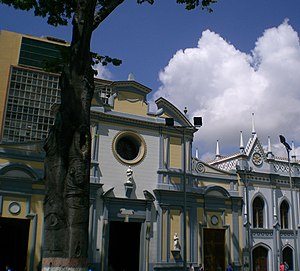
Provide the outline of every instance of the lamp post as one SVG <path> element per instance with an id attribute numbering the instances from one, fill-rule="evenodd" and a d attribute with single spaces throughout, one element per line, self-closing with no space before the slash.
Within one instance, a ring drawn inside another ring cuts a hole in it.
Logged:
<path id="1" fill-rule="evenodd" d="M 293 189 L 291 173 L 290 154 L 290 152 L 292 149 L 288 143 L 287 143 L 285 138 L 283 135 L 279 135 L 280 141 L 285 147 L 287 152 L 288 161 L 289 175 L 289 180 L 291 195 L 292 213 L 292 223 L 294 242 L 294 266 L 293 270 L 297 271 L 298 269 L 298 258 L 297 239 L 297 235 L 295 219 L 295 206 L 294 202 Z"/>
<path id="2" fill-rule="evenodd" d="M 186 271 L 187 269 L 187 218 L 186 216 L 187 212 L 187 208 L 186 177 L 186 141 L 185 130 L 190 128 L 195 129 L 195 127 L 199 127 L 202 126 L 202 118 L 200 117 L 194 117 L 194 127 L 193 125 L 183 126 L 174 126 L 174 119 L 172 118 L 166 118 L 166 126 L 171 126 L 177 129 L 180 129 L 182 134 L 183 140 L 183 247 L 183 270 Z"/>
<path id="3" fill-rule="evenodd" d="M 243 177 L 242 179 L 245 189 L 245 203 L 246 207 L 245 211 L 246 215 L 246 221 L 245 225 L 247 233 L 246 246 L 246 247 L 248 254 L 248 263 L 249 265 L 247 270 L 250 271 L 252 271 L 252 264 L 251 245 L 251 236 L 250 225 L 249 208 L 249 181 L 248 176 L 251 175 L 252 170 L 251 166 L 250 169 L 244 168 L 246 169 L 241 169 L 240 166 L 237 166 L 237 170 L 239 175 Z"/>
<path id="4" fill-rule="evenodd" d="M 249 205 L 249 190 L 248 185 L 249 187 L 249 181 L 247 177 L 247 174 L 251 172 L 251 168 L 250 170 L 246 170 L 245 168 L 244 173 L 245 175 L 244 182 L 246 190 L 246 207 L 247 215 L 246 219 L 247 237 L 247 245 L 249 256 L 249 270 L 251 271 L 252 269 L 252 263 L 251 246 L 251 234 L 250 230 Z"/>
<path id="5" fill-rule="evenodd" d="M 187 200 L 186 193 L 186 152 L 185 133 L 185 128 L 183 128 L 183 170 L 183 188 L 184 200 L 183 213 L 184 219 L 183 217 L 184 222 L 183 227 L 183 238 L 184 242 L 183 259 L 183 270 L 186 270 L 187 266 L 187 230 L 186 211 L 187 205 L 186 198 Z"/>

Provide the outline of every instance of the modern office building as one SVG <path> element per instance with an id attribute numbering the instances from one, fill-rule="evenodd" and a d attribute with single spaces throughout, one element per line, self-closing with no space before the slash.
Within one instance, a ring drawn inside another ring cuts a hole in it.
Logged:
<path id="1" fill-rule="evenodd" d="M 49 128 L 54 122 L 54 116 L 60 102 L 59 74 L 48 71 L 46 67 L 54 63 L 58 62 L 61 57 L 62 49 L 70 45 L 65 41 L 53 37 L 45 36 L 40 38 L 8 31 L 0 30 L 0 142 L 18 142 L 42 140 L 46 138 Z M 110 94 L 110 88 L 107 88 L 110 82 L 95 79 L 95 85 L 96 91 L 105 104 Z"/>
<path id="2" fill-rule="evenodd" d="M 291 147 L 291 158 L 289 163 L 288 155 L 284 158 L 275 156 L 272 151 L 270 136 L 264 146 L 257 135 L 253 127 L 252 134 L 244 148 L 243 136 L 241 132 L 240 147 L 240 152 L 232 155 L 221 156 L 218 145 L 215 159 L 208 163 L 212 166 L 230 173 L 236 172 L 239 180 L 239 184 L 242 188 L 244 201 L 243 212 L 243 270 L 264 270 L 268 271 L 279 270 L 279 266 L 280 262 L 286 262 L 289 266 L 289 270 L 299 270 L 299 263 L 300 259 L 299 254 L 299 204 L 300 166 L 295 154 L 294 146 Z M 275 139 L 279 142 L 278 134 Z M 251 126 L 254 127 L 254 118 Z M 281 148 L 285 149 L 284 144 Z"/>
<path id="3" fill-rule="evenodd" d="M 64 41 L 49 37 L 45 37 L 39 38 L 21 34 L 1 30 L 0 33 L 0 135 L 0 141 L 5 142 L 18 142 L 40 140 L 46 138 L 49 127 L 53 124 L 54 118 L 53 110 L 55 110 L 55 104 L 60 103 L 59 82 L 59 78 L 58 74 L 47 72 L 44 69 L 48 63 L 52 62 L 60 58 L 60 48 L 69 45 Z"/>

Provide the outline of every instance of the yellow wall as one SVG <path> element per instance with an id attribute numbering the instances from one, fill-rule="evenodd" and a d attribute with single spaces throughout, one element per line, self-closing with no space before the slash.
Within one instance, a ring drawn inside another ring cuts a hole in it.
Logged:
<path id="1" fill-rule="evenodd" d="M 173 184 L 177 185 L 181 184 L 181 178 L 179 177 L 171 177 L 170 179 L 170 183 Z"/>
<path id="2" fill-rule="evenodd" d="M 22 219 L 26 218 L 27 212 L 27 198 L 25 197 L 18 197 L 8 196 L 4 196 L 3 199 L 3 204 L 2 215 L 3 217 L 16 218 L 22 218 Z M 17 202 L 19 203 L 21 207 L 21 212 L 16 215 L 11 214 L 9 211 L 9 206 L 11 202 Z"/>
<path id="3" fill-rule="evenodd" d="M 0 134 L 2 134 L 2 125 L 4 114 L 6 98 L 8 86 L 8 82 L 10 70 L 10 66 L 18 64 L 19 53 L 22 35 L 15 33 L 5 31 L 1 30 L 0 33 L 0 79 L 1 77 L 0 84 Z"/>
<path id="4" fill-rule="evenodd" d="M 27 270 L 30 270 L 30 258 L 33 252 L 34 254 L 34 261 L 33 266 L 35 269 L 40 260 L 43 230 L 43 195 L 35 195 L 30 199 L 29 197 L 19 196 L 3 196 L 2 201 L 3 199 L 2 212 L 1 217 L 7 218 L 24 219 L 30 220 L 29 235 L 28 243 L 27 262 Z M 18 214 L 12 214 L 9 210 L 9 206 L 12 202 L 16 202 L 20 204 L 21 209 Z M 34 252 L 31 250 L 35 249 Z M 30 205 L 30 210 L 28 209 Z"/>
<path id="5" fill-rule="evenodd" d="M 182 164 L 181 149 L 182 149 L 181 144 L 181 138 L 171 137 L 170 140 L 170 168 L 182 168 Z"/>
<path id="6" fill-rule="evenodd" d="M 43 205 L 44 197 L 40 195 L 36 195 L 32 197 L 31 202 L 31 208 L 32 212 L 38 214 L 37 219 L 38 219 L 37 223 L 36 236 L 35 250 L 34 257 L 34 269 L 39 263 L 41 255 L 41 251 L 43 236 L 43 217 L 44 219 L 43 212 Z M 27 263 L 29 263 L 29 259 L 27 259 Z M 27 267 L 27 270 L 29 270 L 29 267 Z"/>
<path id="7" fill-rule="evenodd" d="M 144 97 L 141 95 L 135 93 L 123 91 L 119 92 L 117 97 L 114 102 L 114 111 L 142 116 L 147 116 L 148 110 L 148 106 L 144 101 Z"/>
<path id="8" fill-rule="evenodd" d="M 0 159 L 0 164 L 10 163 L 14 163 L 23 164 L 31 167 L 37 169 L 43 169 L 44 165 L 44 163 L 42 162 L 38 162 L 25 160 L 15 159 Z"/>
<path id="9" fill-rule="evenodd" d="M 198 180 L 198 187 L 208 186 L 212 184 L 213 183 L 215 182 L 210 181 L 206 181 Z M 230 189 L 230 184 L 228 183 L 229 184 L 223 183 L 218 183 L 218 186 L 222 187 L 227 190 L 229 191 Z"/>

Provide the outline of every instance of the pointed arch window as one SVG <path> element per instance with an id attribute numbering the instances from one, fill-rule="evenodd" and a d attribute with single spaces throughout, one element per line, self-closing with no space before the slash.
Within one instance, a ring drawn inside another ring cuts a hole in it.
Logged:
<path id="1" fill-rule="evenodd" d="M 264 216 L 264 201 L 259 197 L 257 197 L 253 202 L 253 227 L 256 228 L 263 228 Z"/>
<path id="2" fill-rule="evenodd" d="M 280 216 L 281 228 L 284 229 L 288 229 L 289 227 L 288 219 L 289 209 L 289 205 L 285 199 L 281 204 L 280 207 Z"/>

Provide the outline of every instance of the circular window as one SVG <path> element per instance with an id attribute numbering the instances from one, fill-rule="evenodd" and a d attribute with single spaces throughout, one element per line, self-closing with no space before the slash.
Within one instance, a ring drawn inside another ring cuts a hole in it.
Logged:
<path id="1" fill-rule="evenodd" d="M 252 157 L 252 161 L 256 166 L 257 164 L 257 166 L 262 164 L 263 162 L 262 155 L 260 153 L 256 152 L 255 152 Z"/>
<path id="2" fill-rule="evenodd" d="M 217 225 L 219 222 L 219 220 L 217 216 L 215 215 L 214 214 L 211 218 L 211 222 L 213 225 Z"/>
<path id="3" fill-rule="evenodd" d="M 113 141 L 113 151 L 116 158 L 123 163 L 128 164 L 135 164 L 141 161 L 143 158 L 145 154 L 145 143 L 142 137 L 134 132 L 130 131 L 123 131 L 116 136 Z"/>
<path id="4" fill-rule="evenodd" d="M 11 202 L 9 205 L 9 210 L 11 214 L 19 214 L 21 210 L 21 207 L 19 203 L 15 202 Z"/>

